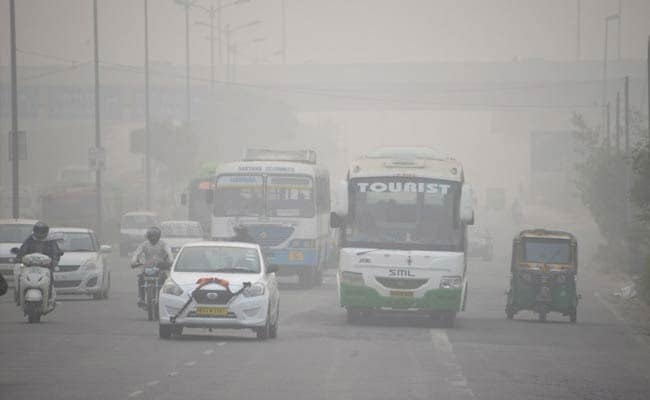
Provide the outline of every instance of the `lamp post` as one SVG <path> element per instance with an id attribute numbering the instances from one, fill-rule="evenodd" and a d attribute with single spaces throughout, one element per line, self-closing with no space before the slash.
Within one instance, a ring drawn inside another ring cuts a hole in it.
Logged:
<path id="1" fill-rule="evenodd" d="M 11 114 L 12 127 L 10 135 L 12 140 L 11 152 L 12 156 L 12 216 L 16 219 L 20 217 L 19 188 L 19 172 L 18 121 L 17 88 L 16 55 L 16 38 L 15 15 L 15 0 L 10 0 L 10 31 L 11 65 L 11 106 L 12 116 Z"/>
<path id="2" fill-rule="evenodd" d="M 175 4 L 176 3 L 183 6 L 185 10 L 186 46 L 186 124 L 189 126 L 191 118 L 191 99 L 190 76 L 190 56 L 189 33 L 189 11 L 196 1 L 197 0 L 175 0 Z"/>
<path id="3" fill-rule="evenodd" d="M 148 31 L 148 0 L 144 0 L 144 19 L 145 65 L 145 193 L 145 204 L 147 210 L 151 210 L 151 149 L 150 126 L 150 105 L 149 98 L 150 94 L 149 79 L 149 54 Z"/>
<path id="4" fill-rule="evenodd" d="M 607 101 L 607 74 L 608 52 L 608 47 L 609 25 L 610 21 L 618 21 L 620 17 L 617 13 L 606 17 L 605 20 L 605 28 L 604 47 L 603 70 L 603 81 L 602 96 L 603 118 L 603 126 L 606 121 L 606 114 L 605 105 Z"/>
<path id="5" fill-rule="evenodd" d="M 99 73 L 98 26 L 97 0 L 93 0 L 93 12 L 94 66 L 94 92 L 95 114 L 95 146 L 96 150 L 95 171 L 96 197 L 96 224 L 97 234 L 102 238 L 102 195 L 101 174 L 103 165 L 101 159 L 103 154 L 101 144 L 100 113 L 100 96 Z"/>
<path id="6" fill-rule="evenodd" d="M 232 28 L 228 25 L 226 25 L 225 35 L 226 37 L 227 65 L 226 64 L 227 72 L 227 80 L 229 81 L 234 79 L 234 69 L 236 65 L 235 57 L 236 51 L 236 46 L 231 43 L 233 34 L 234 34 L 242 30 L 256 26 L 263 22 L 260 20 L 254 20 L 247 23 Z"/>

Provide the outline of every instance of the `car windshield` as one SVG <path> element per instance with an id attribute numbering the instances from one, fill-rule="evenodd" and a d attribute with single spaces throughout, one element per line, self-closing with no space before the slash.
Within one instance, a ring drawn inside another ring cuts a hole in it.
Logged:
<path id="1" fill-rule="evenodd" d="M 559 264 L 569 264 L 571 259 L 570 245 L 568 241 L 555 239 L 527 239 L 524 243 L 524 260 L 527 262 L 536 263 Z"/>
<path id="2" fill-rule="evenodd" d="M 346 228 L 346 239 L 351 247 L 396 248 L 423 250 L 461 251 L 463 241 L 463 230 L 458 220 L 459 192 L 460 185 L 456 182 L 440 181 L 428 179 L 393 178 L 358 179 L 352 182 L 350 195 L 351 207 L 350 222 Z"/>
<path id="3" fill-rule="evenodd" d="M 29 224 L 5 224 L 0 226 L 0 243 L 22 243 L 26 239 L 32 234 L 33 225 Z"/>
<path id="4" fill-rule="evenodd" d="M 166 238 L 201 238 L 203 234 L 200 224 L 192 222 L 172 222 L 168 223 L 161 223 L 162 236 Z"/>
<path id="5" fill-rule="evenodd" d="M 179 255 L 174 267 L 174 272 L 203 272 L 210 273 L 214 272 L 229 273 L 260 273 L 260 261 L 257 249 L 253 248 L 248 248 L 228 246 L 191 246 L 183 249 Z"/>
<path id="6" fill-rule="evenodd" d="M 158 223 L 155 217 L 151 215 L 125 215 L 122 219 L 121 227 L 127 229 L 145 229 Z"/>
<path id="7" fill-rule="evenodd" d="M 92 252 L 96 251 L 95 243 L 91 234 L 82 232 L 64 232 L 59 231 L 53 232 L 53 236 L 59 236 L 61 237 L 58 242 L 59 248 L 64 252 Z"/>

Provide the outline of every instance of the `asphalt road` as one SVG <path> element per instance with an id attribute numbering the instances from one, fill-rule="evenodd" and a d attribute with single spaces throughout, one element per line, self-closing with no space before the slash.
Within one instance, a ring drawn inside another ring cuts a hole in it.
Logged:
<path id="1" fill-rule="evenodd" d="M 558 315 L 549 315 L 548 323 L 538 323 L 534 315 L 519 314 L 514 321 L 506 321 L 503 309 L 508 270 L 505 262 L 470 261 L 471 284 L 468 311 L 460 314 L 455 329 L 444 329 L 419 316 L 373 318 L 361 325 L 347 325 L 344 311 L 337 307 L 335 280 L 330 272 L 322 288 L 305 291 L 286 281 L 281 287 L 281 317 L 279 339 L 259 343 L 251 331 L 219 331 L 187 330 L 181 339 L 166 341 L 158 339 L 156 323 L 148 322 L 144 313 L 135 306 L 135 276 L 116 256 L 111 264 L 113 281 L 109 300 L 78 299 L 61 301 L 56 311 L 44 318 L 42 324 L 30 325 L 8 295 L 0 299 L 0 399 L 31 399 L 273 399 L 646 399 L 650 398 L 650 347 L 645 333 L 624 322 L 615 308 L 607 302 L 606 282 L 585 267 L 580 270 L 579 283 L 583 298 L 579 308 L 579 322 L 575 325 Z"/>

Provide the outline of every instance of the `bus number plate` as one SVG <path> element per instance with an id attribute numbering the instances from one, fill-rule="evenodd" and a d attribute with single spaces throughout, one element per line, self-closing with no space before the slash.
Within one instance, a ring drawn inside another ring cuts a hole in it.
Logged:
<path id="1" fill-rule="evenodd" d="M 413 297 L 413 292 L 403 291 L 398 291 L 392 290 L 394 291 L 390 291 L 390 296 L 395 297 Z"/>

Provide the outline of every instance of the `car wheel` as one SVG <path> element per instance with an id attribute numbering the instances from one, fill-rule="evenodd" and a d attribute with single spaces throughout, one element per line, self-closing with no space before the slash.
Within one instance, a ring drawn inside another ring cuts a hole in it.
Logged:
<path id="1" fill-rule="evenodd" d="M 159 337 L 162 339 L 170 339 L 172 335 L 173 331 L 175 327 L 168 325 L 164 325 L 160 324 L 159 327 Z"/>
<path id="2" fill-rule="evenodd" d="M 267 315 L 266 321 L 264 326 L 256 329 L 256 333 L 257 339 L 261 340 L 265 340 L 269 338 L 271 334 L 271 330 L 270 311 Z"/>
<path id="3" fill-rule="evenodd" d="M 278 309 L 275 322 L 271 325 L 270 329 L 270 333 L 269 337 L 274 339 L 277 338 L 278 333 L 279 321 L 279 311 Z"/>

